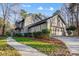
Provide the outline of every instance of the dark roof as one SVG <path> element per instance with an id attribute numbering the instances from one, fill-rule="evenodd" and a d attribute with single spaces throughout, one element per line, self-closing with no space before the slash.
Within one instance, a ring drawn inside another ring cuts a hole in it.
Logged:
<path id="1" fill-rule="evenodd" d="M 29 28 L 42 24 L 47 22 L 47 20 L 55 16 L 56 15 L 58 15 L 60 17 L 64 24 L 66 24 L 64 20 L 63 19 L 60 14 L 56 13 L 54 13 L 53 16 L 47 18 L 36 23 L 30 25 Z"/>
<path id="2" fill-rule="evenodd" d="M 21 24 L 19 23 L 24 22 L 24 19 L 18 22 L 16 20 L 16 23 Z"/>
<path id="3" fill-rule="evenodd" d="M 42 24 L 48 22 L 46 21 L 52 17 L 50 17 L 45 19 L 35 23 L 30 25 L 29 28 Z"/>
<path id="4" fill-rule="evenodd" d="M 16 28 L 14 29 L 16 30 L 20 30 L 22 29 L 18 27 Z"/>

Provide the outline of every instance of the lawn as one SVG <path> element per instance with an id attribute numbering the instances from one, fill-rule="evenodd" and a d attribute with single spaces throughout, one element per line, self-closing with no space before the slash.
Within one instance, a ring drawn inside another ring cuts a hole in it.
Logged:
<path id="1" fill-rule="evenodd" d="M 7 44 L 6 39 L 5 37 L 0 37 L 0 56 L 19 56 L 20 54 L 13 48 Z"/>
<path id="2" fill-rule="evenodd" d="M 14 37 L 14 38 L 16 41 L 21 43 L 32 47 L 38 50 L 39 51 L 44 53 L 48 55 L 55 55 L 53 56 L 60 55 L 70 55 L 68 49 L 62 47 L 61 45 L 53 44 L 46 42 L 35 40 L 30 39 L 32 38 L 19 37 Z"/>

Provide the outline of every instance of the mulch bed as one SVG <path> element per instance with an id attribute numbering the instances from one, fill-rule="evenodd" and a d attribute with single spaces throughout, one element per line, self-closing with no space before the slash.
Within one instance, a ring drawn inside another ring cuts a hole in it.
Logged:
<path id="1" fill-rule="evenodd" d="M 66 45 L 61 41 L 57 39 L 53 38 L 49 39 L 34 39 L 37 40 L 44 42 L 50 43 L 50 44 L 59 46 L 62 47 L 57 49 L 59 50 L 54 53 L 56 57 L 57 56 L 71 56 L 72 55 L 69 51 Z M 52 53 L 52 55 L 53 55 L 53 54 Z"/>
<path id="2" fill-rule="evenodd" d="M 67 47 L 63 42 L 59 40 L 54 38 L 48 39 L 41 39 L 29 37 L 27 38 L 32 38 L 33 40 L 45 42 L 50 43 L 50 44 L 60 46 L 60 48 L 59 48 L 54 52 L 48 55 L 59 56 L 71 56 L 72 55 L 69 51 Z"/>
<path id="3" fill-rule="evenodd" d="M 69 51 L 66 45 L 61 41 L 55 38 L 47 39 L 40 39 L 36 38 L 36 39 L 34 37 L 34 40 L 37 40 L 44 42 L 51 43 L 49 44 L 60 46 L 60 49 L 59 47 L 57 51 L 56 49 L 56 53 L 55 51 L 54 54 L 51 55 L 60 56 L 71 56 L 72 55 Z"/>

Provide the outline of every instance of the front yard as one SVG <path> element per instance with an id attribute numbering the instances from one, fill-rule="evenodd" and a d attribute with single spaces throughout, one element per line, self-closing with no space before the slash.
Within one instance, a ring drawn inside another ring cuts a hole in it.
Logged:
<path id="1" fill-rule="evenodd" d="M 65 56 L 63 55 L 67 56 L 65 55 L 70 55 L 70 53 L 67 48 L 62 42 L 57 40 L 51 41 L 52 40 L 46 41 L 42 40 L 44 41 L 38 40 L 33 40 L 32 38 L 20 37 L 14 37 L 14 38 L 16 41 L 21 43 L 32 47 L 38 50 L 39 51 L 51 56 L 51 55 L 56 56 Z M 57 41 L 57 42 L 56 43 L 56 41 Z"/>
<path id="2" fill-rule="evenodd" d="M 7 44 L 6 39 L 5 37 L 0 37 L 0 56 L 19 56 L 20 54 L 12 47 Z"/>

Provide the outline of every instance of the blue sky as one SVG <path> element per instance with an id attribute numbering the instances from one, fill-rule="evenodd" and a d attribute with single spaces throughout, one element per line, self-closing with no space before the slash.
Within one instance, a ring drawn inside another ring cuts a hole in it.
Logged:
<path id="1" fill-rule="evenodd" d="M 22 9 L 26 10 L 28 13 L 40 13 L 46 16 L 52 16 L 53 14 L 56 10 L 59 10 L 63 6 L 63 3 L 20 3 L 20 4 L 18 8 L 16 7 L 16 9 L 19 9 L 19 7 Z M 10 21 L 11 21 L 11 23 L 14 23 L 16 21 L 14 17 L 15 17 L 15 15 L 10 17 L 12 19 Z M 0 17 L 2 13 L 0 12 Z M 17 19 L 18 19 L 18 16 Z M 0 7 L 0 8 L 2 8 Z M 1 11 L 1 9 L 0 10 Z"/>
<path id="2" fill-rule="evenodd" d="M 62 7 L 63 3 L 27 3 L 25 4 L 21 4 L 21 8 L 26 10 L 28 13 L 41 13 L 48 16 L 51 16 L 54 12 Z"/>

